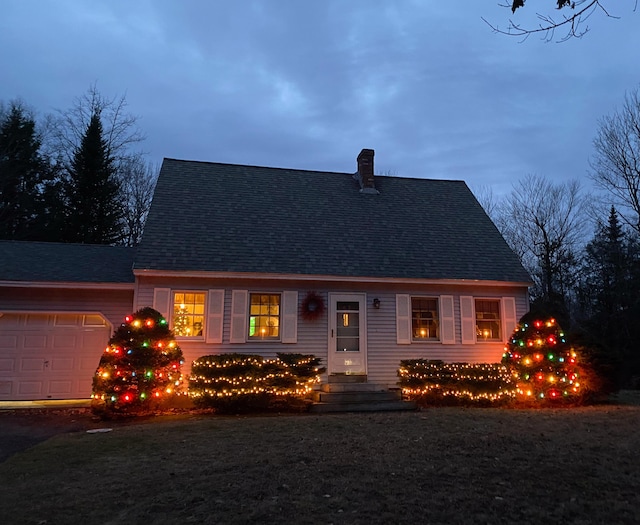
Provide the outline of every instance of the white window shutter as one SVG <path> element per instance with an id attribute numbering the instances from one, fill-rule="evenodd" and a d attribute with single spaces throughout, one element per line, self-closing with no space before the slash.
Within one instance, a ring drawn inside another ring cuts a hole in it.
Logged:
<path id="1" fill-rule="evenodd" d="M 248 291 L 246 290 L 232 290 L 231 320 L 230 343 L 245 343 L 247 336 L 247 325 Z"/>
<path id="2" fill-rule="evenodd" d="M 282 343 L 297 343 L 297 330 L 298 308 L 298 291 L 285 291 L 282 295 L 282 318 L 281 322 L 282 326 Z"/>
<path id="3" fill-rule="evenodd" d="M 411 344 L 411 297 L 407 294 L 396 294 L 396 322 L 397 344 Z"/>
<path id="4" fill-rule="evenodd" d="M 440 296 L 440 338 L 442 344 L 455 344 L 455 324 L 453 296 L 448 295 Z"/>
<path id="5" fill-rule="evenodd" d="M 225 290 L 208 290 L 207 317 L 206 329 L 205 332 L 205 343 L 222 343 L 223 324 L 224 312 L 224 298 Z"/>
<path id="6" fill-rule="evenodd" d="M 461 327 L 462 344 L 475 344 L 476 338 L 474 298 L 470 296 L 461 296 L 460 299 Z"/>
<path id="7" fill-rule="evenodd" d="M 154 288 L 153 308 L 157 310 L 168 322 L 171 311 L 170 309 L 171 303 L 171 288 Z"/>
<path id="8" fill-rule="evenodd" d="M 503 297 L 501 303 L 502 301 L 503 317 L 504 335 L 504 339 L 506 342 L 511 335 L 517 324 L 515 297 Z"/>

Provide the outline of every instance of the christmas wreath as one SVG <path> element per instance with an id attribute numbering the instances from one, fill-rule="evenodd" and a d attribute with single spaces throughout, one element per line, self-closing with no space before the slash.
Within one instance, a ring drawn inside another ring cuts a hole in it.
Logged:
<path id="1" fill-rule="evenodd" d="M 322 297 L 314 292 L 310 291 L 307 294 L 302 304 L 302 317 L 307 320 L 314 320 L 321 317 L 325 310 L 325 305 Z"/>

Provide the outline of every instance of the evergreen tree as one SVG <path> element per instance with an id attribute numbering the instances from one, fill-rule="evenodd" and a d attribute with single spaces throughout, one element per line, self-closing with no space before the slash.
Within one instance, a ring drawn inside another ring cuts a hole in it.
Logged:
<path id="1" fill-rule="evenodd" d="M 65 241 L 95 244 L 114 244 L 121 240 L 121 210 L 120 187 L 110 150 L 103 135 L 103 129 L 99 112 L 94 112 L 83 136 L 80 145 L 75 151 L 69 171 L 66 185 L 67 209 L 67 227 Z"/>
<path id="2" fill-rule="evenodd" d="M 580 399 L 587 390 L 585 374 L 578 362 L 579 358 L 576 351 L 569 343 L 563 331 L 554 318 L 535 318 L 525 315 L 514 331 L 507 344 L 502 362 L 511 369 L 517 384 L 518 399 L 537 401 L 567 399 Z"/>
<path id="3" fill-rule="evenodd" d="M 36 122 L 19 103 L 12 103 L 6 115 L 0 122 L 0 238 L 19 240 L 47 240 L 48 234 L 45 217 L 44 194 L 53 191 L 50 185 L 51 173 L 47 160 L 40 154 L 41 140 L 36 130 Z M 51 202 L 60 203 L 59 196 Z"/>
<path id="4" fill-rule="evenodd" d="M 142 411 L 149 410 L 155 405 L 173 395 L 182 382 L 180 367 L 183 361 L 182 351 L 176 343 L 173 334 L 163 316 L 154 309 L 148 307 L 139 310 L 132 315 L 126 317 L 124 323 L 114 332 L 101 359 L 93 380 L 93 407 L 95 412 Z"/>
<path id="5" fill-rule="evenodd" d="M 579 290 L 579 296 L 584 315 L 583 325 L 586 329 L 589 342 L 600 350 L 595 355 L 596 360 L 606 365 L 614 373 L 612 379 L 623 384 L 628 381 L 633 374 L 640 374 L 640 356 L 635 342 L 640 336 L 640 327 L 637 322 L 640 311 L 640 285 L 638 270 L 639 251 L 635 236 L 623 230 L 616 209 L 612 206 L 607 223 L 600 226 L 592 241 L 586 246 L 582 272 L 583 277 Z"/>

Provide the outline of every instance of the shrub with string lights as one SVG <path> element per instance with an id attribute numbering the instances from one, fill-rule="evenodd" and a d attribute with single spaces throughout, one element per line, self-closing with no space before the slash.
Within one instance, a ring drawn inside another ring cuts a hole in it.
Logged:
<path id="1" fill-rule="evenodd" d="M 222 412 L 267 410 L 275 405 L 282 408 L 283 402 L 298 406 L 293 400 L 301 400 L 307 396 L 325 369 L 320 366 L 320 359 L 312 355 L 279 353 L 275 359 L 265 358 L 259 355 L 239 354 L 224 354 L 203 356 L 194 361 L 191 368 L 192 372 L 189 382 L 189 394 L 197 406 L 212 408 Z"/>
<path id="2" fill-rule="evenodd" d="M 515 395 L 515 389 L 508 368 L 500 363 L 448 363 L 438 360 L 414 359 L 410 360 L 402 360 L 398 374 L 403 396 L 425 406 L 436 405 L 498 405 L 511 401 Z"/>
<path id="3" fill-rule="evenodd" d="M 506 346 L 502 361 L 511 370 L 516 386 L 518 400 L 543 402 L 560 400 L 579 401 L 587 391 L 586 375 L 575 350 L 569 343 L 565 334 L 554 318 L 534 318 L 530 320 L 526 315 L 514 331 Z"/>
<path id="4" fill-rule="evenodd" d="M 139 412 L 147 411 L 165 402 L 178 390 L 182 383 L 181 366 L 183 362 L 182 352 L 176 342 L 167 322 L 159 312 L 147 306 L 126 317 L 124 322 L 114 332 L 103 354 L 93 379 L 92 406 L 95 412 L 101 413 L 134 411 Z"/>

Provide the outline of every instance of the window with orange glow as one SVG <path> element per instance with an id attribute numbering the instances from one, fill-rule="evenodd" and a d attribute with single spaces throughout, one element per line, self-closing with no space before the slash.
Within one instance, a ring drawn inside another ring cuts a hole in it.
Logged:
<path id="1" fill-rule="evenodd" d="M 272 294 L 250 293 L 250 300 L 249 325 L 249 339 L 279 339 L 280 335 L 279 331 L 280 325 L 280 312 L 281 296 L 278 294 Z"/>
<path id="2" fill-rule="evenodd" d="M 414 341 L 426 341 L 431 340 L 435 341 L 439 340 L 438 303 L 438 298 L 411 297 L 412 311 L 412 337 Z"/>
<path id="3" fill-rule="evenodd" d="M 205 292 L 174 292 L 172 328 L 176 337 L 201 337 L 203 333 L 204 320 L 205 296 Z"/>
<path id="4" fill-rule="evenodd" d="M 498 341 L 502 340 L 500 312 L 500 301 L 491 299 L 475 299 L 476 330 L 476 335 L 477 341 Z"/>

